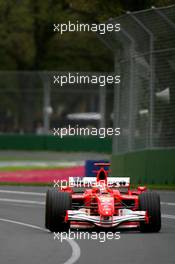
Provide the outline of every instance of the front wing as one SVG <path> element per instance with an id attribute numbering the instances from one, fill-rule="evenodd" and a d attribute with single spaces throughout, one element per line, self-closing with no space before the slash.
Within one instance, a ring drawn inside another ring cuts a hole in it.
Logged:
<path id="1" fill-rule="evenodd" d="M 68 210 L 67 213 L 67 220 L 75 223 L 82 222 L 91 224 L 95 226 L 106 227 L 117 227 L 122 224 L 129 223 L 141 222 L 142 221 L 146 222 L 147 220 L 147 218 L 146 211 L 134 211 L 126 209 L 120 209 L 119 213 L 120 214 L 116 216 L 112 216 L 108 218 L 104 218 L 104 217 L 97 215 L 99 216 L 89 215 L 87 212 L 79 210 Z"/>

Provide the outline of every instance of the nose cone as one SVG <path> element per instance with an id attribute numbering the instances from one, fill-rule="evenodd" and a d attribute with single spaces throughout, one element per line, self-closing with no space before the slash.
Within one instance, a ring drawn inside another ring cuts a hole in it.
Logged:
<path id="1" fill-rule="evenodd" d="M 112 216 L 113 215 L 113 211 L 112 208 L 108 207 L 104 207 L 103 209 L 102 207 L 101 214 L 99 215 L 104 216 Z"/>
<path id="2" fill-rule="evenodd" d="M 102 216 L 112 216 L 114 213 L 114 198 L 112 197 L 102 197 L 101 199 L 100 197 L 98 202 L 99 208 L 99 214 Z"/>

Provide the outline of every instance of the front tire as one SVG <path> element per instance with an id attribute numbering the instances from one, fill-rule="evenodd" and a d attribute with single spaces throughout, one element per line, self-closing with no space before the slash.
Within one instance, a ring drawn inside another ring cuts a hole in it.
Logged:
<path id="1" fill-rule="evenodd" d="M 56 190 L 52 189 L 51 189 L 47 191 L 46 197 L 45 216 L 45 227 L 51 231 L 51 232 L 55 232 L 68 231 L 70 227 L 70 222 L 65 222 L 66 211 L 71 209 L 72 207 L 72 199 L 69 193 L 64 192 L 60 192 Z"/>
<path id="2" fill-rule="evenodd" d="M 155 192 L 149 191 L 145 192 L 144 192 L 139 195 L 139 210 L 143 211 L 147 211 L 149 218 L 149 223 L 141 222 L 140 224 L 140 228 L 141 232 L 159 232 L 161 228 L 161 214 L 160 203 L 160 199 L 159 195 Z"/>

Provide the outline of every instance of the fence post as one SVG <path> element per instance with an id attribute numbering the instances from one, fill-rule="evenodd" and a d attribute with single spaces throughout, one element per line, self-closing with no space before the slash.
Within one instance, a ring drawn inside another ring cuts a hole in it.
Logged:
<path id="1" fill-rule="evenodd" d="M 99 86 L 99 111 L 101 115 L 101 118 L 99 123 L 99 127 L 101 128 L 105 128 L 106 126 L 106 86 Z"/>
<path id="2" fill-rule="evenodd" d="M 154 7 L 151 8 L 166 22 L 174 31 L 175 29 L 175 23 L 171 20 L 163 13 L 162 14 L 161 10 Z"/>
<path id="3" fill-rule="evenodd" d="M 114 93 L 113 110 L 113 128 L 115 128 L 119 127 L 119 123 L 120 107 L 120 85 L 114 84 Z M 112 149 L 112 153 L 116 155 L 119 150 L 119 147 L 118 136 L 113 135 L 113 138 L 112 143 L 113 141 Z M 114 57 L 114 61 L 115 73 L 120 74 L 119 68 L 118 57 L 118 56 L 115 52 Z"/>
<path id="4" fill-rule="evenodd" d="M 49 134 L 50 126 L 50 117 L 52 109 L 51 110 L 50 93 L 50 80 L 48 75 L 45 71 L 44 73 L 41 73 L 41 77 L 43 85 L 43 120 L 44 134 Z"/>
<path id="5" fill-rule="evenodd" d="M 149 51 L 150 57 L 150 88 L 150 101 L 149 118 L 149 147 L 152 148 L 153 146 L 154 127 L 154 90 L 155 80 L 154 71 L 155 71 L 153 54 L 154 50 L 154 34 L 147 28 L 145 24 L 144 24 L 136 17 L 134 13 L 128 12 L 128 13 L 132 19 L 136 21 L 139 26 L 149 35 L 150 39 L 150 53 Z"/>

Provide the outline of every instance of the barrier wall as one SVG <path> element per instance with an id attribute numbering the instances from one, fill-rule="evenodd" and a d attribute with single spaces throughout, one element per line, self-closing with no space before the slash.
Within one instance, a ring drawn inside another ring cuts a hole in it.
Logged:
<path id="1" fill-rule="evenodd" d="M 106 153 L 111 153 L 112 149 L 112 138 L 108 138 L 100 139 L 99 137 L 91 136 L 83 137 L 85 136 L 73 136 L 75 137 L 68 136 L 61 139 L 61 138 L 55 136 L 39 135 L 0 135 L 0 149 L 3 150 L 41 150 L 64 151 L 71 152 L 86 151 Z"/>
<path id="2" fill-rule="evenodd" d="M 118 155 L 112 155 L 112 176 L 131 176 L 131 183 L 152 184 L 175 184 L 175 149 L 158 149 L 154 150 L 146 150 Z"/>

